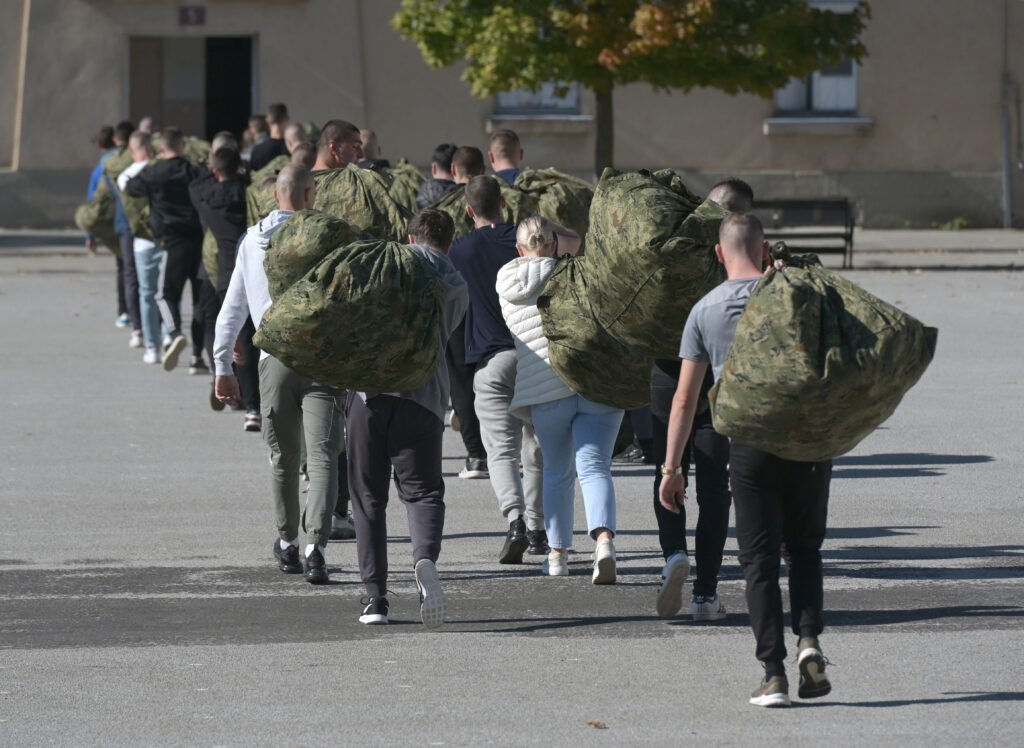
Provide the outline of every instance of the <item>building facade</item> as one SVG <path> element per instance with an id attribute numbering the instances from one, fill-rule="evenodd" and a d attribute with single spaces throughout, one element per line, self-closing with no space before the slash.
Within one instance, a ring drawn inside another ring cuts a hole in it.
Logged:
<path id="1" fill-rule="evenodd" d="M 88 173 L 98 154 L 90 139 L 99 126 L 146 115 L 204 137 L 219 129 L 241 130 L 247 114 L 278 100 L 287 103 L 294 119 L 317 122 L 340 117 L 377 131 L 387 158 L 404 156 L 425 169 L 434 146 L 444 141 L 485 147 L 489 129 L 508 126 L 520 133 L 529 166 L 550 166 L 592 178 L 595 104 L 587 91 L 515 92 L 485 101 L 472 98 L 457 69 L 430 70 L 413 44 L 398 37 L 388 24 L 400 0 L 4 0 L 0 2 L 0 172 L 0 226 L 70 226 L 73 207 L 83 199 Z M 615 92 L 615 158 L 618 169 L 675 168 L 699 192 L 725 174 L 744 177 L 762 198 L 849 196 L 862 226 L 925 227 L 955 223 L 977 226 L 1024 225 L 1024 200 L 1018 84 L 1024 73 L 1024 4 L 1019 0 L 875 0 L 864 39 L 869 55 L 859 66 L 848 61 L 792 82 L 770 99 L 705 90 L 665 94 L 637 84 Z M 810 0 L 840 13 L 849 10 L 851 0 Z"/>

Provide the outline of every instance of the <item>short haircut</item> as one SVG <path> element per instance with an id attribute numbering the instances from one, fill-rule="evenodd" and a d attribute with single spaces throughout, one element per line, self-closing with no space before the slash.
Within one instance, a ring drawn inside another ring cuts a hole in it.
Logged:
<path id="1" fill-rule="evenodd" d="M 474 146 L 462 146 L 455 151 L 452 158 L 452 164 L 457 167 L 459 172 L 463 176 L 473 177 L 485 174 L 485 164 L 482 152 Z"/>
<path id="2" fill-rule="evenodd" d="M 148 151 L 151 145 L 151 134 L 142 130 L 135 130 L 130 136 L 128 140 L 128 144 L 130 148 L 135 149 L 145 148 Z"/>
<path id="3" fill-rule="evenodd" d="M 289 163 L 283 167 L 277 177 L 275 185 L 279 196 L 287 199 L 293 204 L 297 202 L 306 188 L 313 185 L 314 181 L 310 170 L 301 164 Z"/>
<path id="4" fill-rule="evenodd" d="M 254 114 L 249 117 L 248 124 L 251 130 L 257 133 L 269 133 L 269 127 L 265 116 L 261 114 Z"/>
<path id="5" fill-rule="evenodd" d="M 237 176 L 241 163 L 239 151 L 234 147 L 226 146 L 219 148 L 213 152 L 210 161 L 210 167 L 218 172 L 225 178 L 232 178 Z"/>
<path id="6" fill-rule="evenodd" d="M 284 134 L 284 138 L 286 142 L 290 141 L 296 143 L 303 143 L 308 142 L 309 138 L 305 128 L 299 123 L 290 123 L 285 129 Z"/>
<path id="7" fill-rule="evenodd" d="M 161 141 L 162 147 L 171 152 L 180 152 L 184 146 L 184 134 L 179 128 L 171 126 L 164 128 L 161 132 Z"/>
<path id="8" fill-rule="evenodd" d="M 319 153 L 326 153 L 331 143 L 348 139 L 353 135 L 357 136 L 361 138 L 359 129 L 353 124 L 344 120 L 337 119 L 328 121 L 321 130 L 319 138 L 317 142 L 317 149 Z"/>
<path id="9" fill-rule="evenodd" d="M 500 185 L 494 177 L 480 175 L 470 179 L 465 188 L 468 205 L 478 217 L 486 219 L 497 220 L 502 217 L 501 204 L 502 195 Z"/>
<path id="10" fill-rule="evenodd" d="M 755 214 L 749 213 L 735 212 L 728 215 L 721 221 L 719 233 L 719 242 L 726 252 L 743 252 L 752 260 L 759 263 L 763 252 L 764 234 L 762 223 Z"/>
<path id="11" fill-rule="evenodd" d="M 454 222 L 450 215 L 443 211 L 430 208 L 426 208 L 415 215 L 409 225 L 408 232 L 419 244 L 442 250 L 447 250 L 453 241 L 455 229 Z"/>
<path id="12" fill-rule="evenodd" d="M 99 128 L 94 138 L 94 142 L 102 149 L 109 149 L 114 147 L 114 136 L 115 132 L 112 126 L 107 125 Z"/>
<path id="13" fill-rule="evenodd" d="M 708 198 L 727 210 L 735 212 L 745 212 L 750 211 L 753 205 L 754 193 L 749 184 L 742 180 L 734 177 L 729 177 L 715 184 L 708 193 Z"/>
<path id="14" fill-rule="evenodd" d="M 364 154 L 364 158 L 369 159 L 379 158 L 381 151 L 379 140 L 375 132 L 372 130 L 363 128 L 360 132 Z"/>
<path id="15" fill-rule="evenodd" d="M 291 162 L 303 165 L 308 169 L 312 169 L 316 162 L 317 154 L 315 149 L 312 144 L 305 142 L 295 147 L 291 153 Z"/>
<path id="16" fill-rule="evenodd" d="M 432 162 L 445 171 L 450 173 L 452 164 L 453 157 L 458 147 L 452 143 L 443 143 L 436 147 L 432 155 Z"/>
<path id="17" fill-rule="evenodd" d="M 517 135 L 514 131 L 507 129 L 499 129 L 491 134 L 489 142 L 489 150 L 495 157 L 505 160 L 518 160 L 521 148 L 521 144 Z"/>
<path id="18" fill-rule="evenodd" d="M 127 144 L 128 140 L 133 132 L 135 131 L 135 126 L 129 121 L 125 120 L 118 123 L 115 127 L 114 137 L 115 141 L 121 144 Z"/>
<path id="19" fill-rule="evenodd" d="M 220 131 L 216 133 L 211 141 L 211 152 L 225 147 L 238 149 L 238 141 L 236 137 L 232 132 L 226 131 Z"/>
<path id="20" fill-rule="evenodd" d="M 282 103 L 273 103 L 268 106 L 267 121 L 270 124 L 280 124 L 288 120 L 289 116 L 287 106 Z"/>

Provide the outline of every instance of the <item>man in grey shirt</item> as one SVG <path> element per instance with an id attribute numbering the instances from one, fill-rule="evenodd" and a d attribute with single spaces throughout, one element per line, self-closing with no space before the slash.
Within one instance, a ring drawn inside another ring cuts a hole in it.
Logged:
<path id="1" fill-rule="evenodd" d="M 430 627 L 444 622 L 445 602 L 435 564 L 439 556 L 445 515 L 442 446 L 445 412 L 449 397 L 449 376 L 443 355 L 437 370 L 428 382 L 415 391 L 396 393 L 351 392 L 346 402 L 348 469 L 360 572 L 369 599 L 359 620 L 365 624 L 388 624 L 387 578 L 388 574 L 386 511 L 392 470 L 399 497 L 406 507 L 416 581 L 419 589 L 421 622 Z M 465 281 L 446 255 L 454 235 L 453 219 L 439 210 L 427 209 L 416 215 L 409 227 L 410 246 L 436 270 L 445 295 L 440 345 L 443 351 L 453 330 L 459 325 L 470 302 Z"/>
<path id="2" fill-rule="evenodd" d="M 730 449 L 730 480 L 735 510 L 739 560 L 744 573 L 749 614 L 756 641 L 756 656 L 764 668 L 764 676 L 748 703 L 766 707 L 790 706 L 789 688 L 783 663 L 786 655 L 783 609 L 779 583 L 780 559 L 784 552 L 788 565 L 792 629 L 798 638 L 799 697 L 818 698 L 831 691 L 818 638 L 823 629 L 823 587 L 820 549 L 826 530 L 831 461 L 811 463 L 788 460 L 733 440 Z M 738 322 L 761 275 L 768 249 L 759 220 L 750 214 L 732 214 L 722 221 L 716 253 L 725 266 L 728 279 L 702 299 L 691 312 L 684 329 L 681 346 L 682 368 L 670 416 L 667 448 L 659 499 L 665 510 L 678 513 L 685 498 L 686 480 L 679 465 L 694 420 L 700 388 L 709 364 L 717 381 L 723 370 Z"/>

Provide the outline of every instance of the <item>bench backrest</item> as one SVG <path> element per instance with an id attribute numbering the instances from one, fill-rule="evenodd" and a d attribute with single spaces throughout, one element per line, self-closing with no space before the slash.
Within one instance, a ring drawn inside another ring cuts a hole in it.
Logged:
<path id="1" fill-rule="evenodd" d="M 766 229 L 794 226 L 841 226 L 853 229 L 853 217 L 849 200 L 845 198 L 824 198 L 820 199 L 787 199 L 754 201 L 752 212 L 760 218 Z"/>

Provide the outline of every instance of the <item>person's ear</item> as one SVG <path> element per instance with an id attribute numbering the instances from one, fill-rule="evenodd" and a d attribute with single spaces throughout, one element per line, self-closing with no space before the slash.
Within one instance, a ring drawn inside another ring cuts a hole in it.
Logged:
<path id="1" fill-rule="evenodd" d="M 502 196 L 500 199 L 500 206 L 503 211 L 505 210 L 506 206 L 506 202 L 504 197 Z"/>
<path id="2" fill-rule="evenodd" d="M 313 208 L 315 201 L 315 185 L 310 185 L 305 188 L 303 193 L 305 206 L 307 208 Z"/>
<path id="3" fill-rule="evenodd" d="M 475 212 L 469 204 L 466 205 L 466 210 L 467 214 L 471 220 L 475 220 L 476 216 Z"/>
<path id="4" fill-rule="evenodd" d="M 274 200 L 277 205 L 280 205 L 280 199 L 278 191 L 275 186 L 273 197 L 274 195 Z"/>
<path id="5" fill-rule="evenodd" d="M 520 244 L 516 243 L 516 248 L 518 253 L 520 257 L 525 257 L 526 255 L 523 248 Z"/>
<path id="6" fill-rule="evenodd" d="M 438 164 L 431 162 L 431 174 L 434 179 L 438 179 L 439 169 Z"/>
<path id="7" fill-rule="evenodd" d="M 494 152 L 489 149 L 488 151 L 488 155 L 489 163 L 493 166 L 495 163 L 495 158 L 493 153 Z"/>
<path id="8" fill-rule="evenodd" d="M 724 261 L 723 248 L 721 243 L 716 243 L 715 248 L 715 253 L 717 258 L 719 262 L 724 265 Z"/>
<path id="9" fill-rule="evenodd" d="M 417 244 L 416 238 L 411 234 L 407 234 L 408 242 L 408 244 L 412 245 L 413 244 Z"/>

